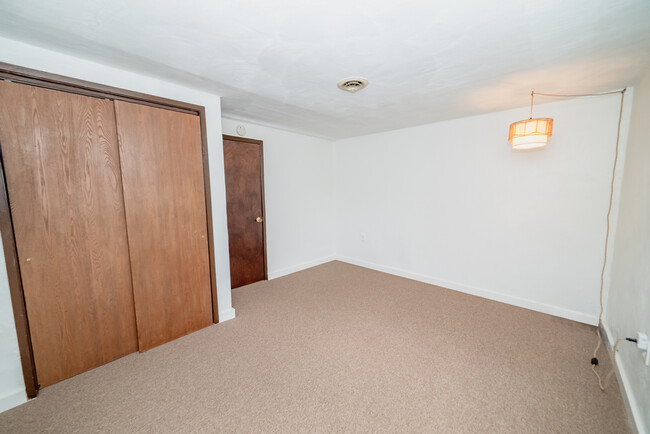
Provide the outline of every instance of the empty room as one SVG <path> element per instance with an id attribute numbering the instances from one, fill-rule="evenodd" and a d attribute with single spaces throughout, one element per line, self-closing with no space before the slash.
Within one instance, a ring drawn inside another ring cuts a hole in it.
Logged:
<path id="1" fill-rule="evenodd" d="M 187 432 L 650 433 L 650 4 L 649 0 L 500 1 L 344 1 L 0 0 L 0 433 L 183 433 Z"/>

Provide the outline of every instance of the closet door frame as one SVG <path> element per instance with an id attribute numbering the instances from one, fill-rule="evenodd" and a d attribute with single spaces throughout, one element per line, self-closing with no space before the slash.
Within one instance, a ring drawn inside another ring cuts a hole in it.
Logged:
<path id="1" fill-rule="evenodd" d="M 0 62 L 0 79 L 7 80 L 18 83 L 99 98 L 124 101 L 197 115 L 200 119 L 202 154 L 207 226 L 213 322 L 218 323 L 217 285 L 216 281 L 211 198 L 205 108 L 201 106 L 90 82 Z M 2 145 L 0 142 L 0 229 L 8 277 L 10 293 L 16 328 L 24 380 L 28 398 L 37 397 L 39 386 L 36 373 L 20 270 L 18 261 L 14 230 L 8 197 L 2 152 Z"/>

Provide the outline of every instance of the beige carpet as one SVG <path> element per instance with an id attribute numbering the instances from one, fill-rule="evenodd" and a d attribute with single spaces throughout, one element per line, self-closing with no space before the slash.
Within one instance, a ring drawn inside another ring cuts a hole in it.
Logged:
<path id="1" fill-rule="evenodd" d="M 262 282 L 232 291 L 237 319 L 216 325 L 144 353 L 132 355 L 42 390 L 37 399 L 0 415 L 0 432 L 453 432 L 510 432 L 619 433 L 628 431 L 621 397 L 615 382 L 605 394 L 599 390 L 588 363 L 594 343 L 594 328 L 581 324 L 342 263 L 334 262 L 268 282 Z"/>

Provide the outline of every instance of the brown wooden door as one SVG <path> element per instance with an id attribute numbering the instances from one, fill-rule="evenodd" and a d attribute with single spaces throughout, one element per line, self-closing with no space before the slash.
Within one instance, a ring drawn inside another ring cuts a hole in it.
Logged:
<path id="1" fill-rule="evenodd" d="M 231 282 L 231 287 L 235 288 L 266 279 L 266 265 L 265 258 L 263 186 L 262 155 L 262 142 L 253 140 L 235 138 L 228 136 L 224 136 L 224 163 L 226 190 Z"/>
<path id="2" fill-rule="evenodd" d="M 138 350 L 136 329 L 113 102 L 105 100 L 7 82 L 0 82 L 0 140 L 36 369 L 40 386 L 46 386 Z"/>
<path id="3" fill-rule="evenodd" d="M 200 123 L 199 116 L 137 104 L 115 101 L 131 264 L 139 345 L 141 352 L 209 325 L 213 322 L 207 231 L 207 224 Z"/>

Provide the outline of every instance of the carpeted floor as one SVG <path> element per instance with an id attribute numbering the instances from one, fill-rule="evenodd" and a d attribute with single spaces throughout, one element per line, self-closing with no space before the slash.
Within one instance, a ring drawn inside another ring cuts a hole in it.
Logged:
<path id="1" fill-rule="evenodd" d="M 411 432 L 507 432 L 620 433 L 629 431 L 618 386 L 614 382 L 605 394 L 599 390 L 588 361 L 595 342 L 593 327 L 338 262 L 333 262 L 295 274 L 233 290 L 233 302 L 238 317 L 141 354 L 134 354 L 42 390 L 37 399 L 0 415 L 0 432 Z"/>

